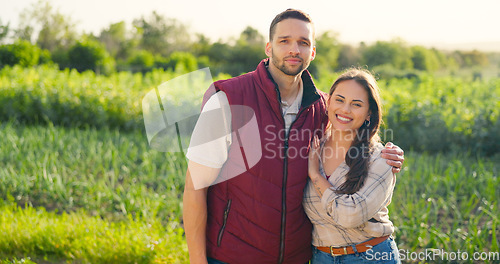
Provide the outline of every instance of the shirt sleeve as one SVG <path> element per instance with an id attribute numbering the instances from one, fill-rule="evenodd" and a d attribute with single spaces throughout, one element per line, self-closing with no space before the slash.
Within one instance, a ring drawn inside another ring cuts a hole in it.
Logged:
<path id="1" fill-rule="evenodd" d="M 337 224 L 346 228 L 355 228 L 365 223 L 375 215 L 379 211 L 390 203 L 396 179 L 391 166 L 386 164 L 386 160 L 381 157 L 380 147 L 375 153 L 370 165 L 368 175 L 363 186 L 358 192 L 349 195 L 345 194 L 337 194 L 333 188 L 327 189 L 322 195 L 321 202 L 327 213 Z"/>
<path id="2" fill-rule="evenodd" d="M 189 160 L 208 167 L 215 168 L 221 168 L 227 159 L 229 148 L 232 142 L 231 133 L 231 113 L 227 96 L 224 92 L 220 91 L 210 97 L 201 111 L 200 116 L 195 126 L 186 155 Z"/>

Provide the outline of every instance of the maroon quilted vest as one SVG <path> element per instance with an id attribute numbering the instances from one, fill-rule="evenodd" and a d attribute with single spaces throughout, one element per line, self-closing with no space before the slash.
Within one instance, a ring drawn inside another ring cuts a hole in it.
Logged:
<path id="1" fill-rule="evenodd" d="M 280 106 L 279 91 L 266 67 L 268 58 L 260 63 L 255 71 L 231 79 L 214 82 L 215 88 L 205 94 L 204 103 L 216 90 L 225 92 L 231 105 L 233 130 L 242 130 L 241 134 L 233 134 L 232 141 L 227 160 L 222 169 L 219 177 L 225 177 L 229 179 L 208 188 L 207 251 L 208 256 L 224 262 L 240 264 L 287 263 L 305 263 L 311 258 L 311 234 L 312 226 L 302 207 L 303 192 L 307 179 L 307 159 L 310 140 L 313 134 L 321 131 L 326 122 L 326 94 L 316 89 L 308 70 L 302 73 L 303 87 L 303 101 L 296 119 L 292 124 L 287 138 L 285 131 L 285 125 Z M 251 119 L 258 124 L 251 133 L 242 129 L 248 120 Z M 259 151 L 260 146 L 261 158 L 254 162 L 248 162 L 249 157 Z M 248 139 L 253 137 L 256 139 L 248 143 Z M 238 106 L 245 106 L 242 111 Z"/>

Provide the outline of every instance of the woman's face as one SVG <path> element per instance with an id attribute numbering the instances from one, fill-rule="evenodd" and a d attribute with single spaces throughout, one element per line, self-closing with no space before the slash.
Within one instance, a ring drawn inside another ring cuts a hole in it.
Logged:
<path id="1" fill-rule="evenodd" d="M 347 80 L 339 83 L 330 98 L 328 108 L 328 116 L 333 129 L 339 132 L 356 132 L 363 124 L 365 120 L 369 120 L 369 100 L 367 91 L 358 83 L 354 80 Z"/>

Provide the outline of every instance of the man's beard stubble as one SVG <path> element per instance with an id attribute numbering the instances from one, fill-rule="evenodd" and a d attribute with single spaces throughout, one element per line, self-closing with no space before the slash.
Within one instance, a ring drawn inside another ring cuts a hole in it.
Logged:
<path id="1" fill-rule="evenodd" d="M 296 76 L 302 72 L 307 66 L 305 66 L 304 61 L 301 57 L 297 56 L 287 56 L 283 58 L 283 60 L 278 60 L 274 53 L 274 51 L 272 51 L 272 56 L 271 61 L 275 66 L 277 68 L 285 74 L 291 76 Z M 292 70 L 287 68 L 284 63 L 284 60 L 289 58 L 297 58 L 301 60 L 302 62 L 296 70 Z"/>

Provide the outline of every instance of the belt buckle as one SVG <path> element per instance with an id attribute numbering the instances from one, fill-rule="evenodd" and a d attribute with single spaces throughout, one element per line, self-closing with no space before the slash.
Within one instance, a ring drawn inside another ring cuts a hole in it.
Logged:
<path id="1" fill-rule="evenodd" d="M 331 246 L 330 247 L 330 253 L 332 257 L 343 256 L 341 255 L 346 255 L 348 254 L 347 249 L 347 247 L 342 247 L 344 250 L 344 254 L 334 254 L 333 252 L 333 248 L 335 247 Z"/>

